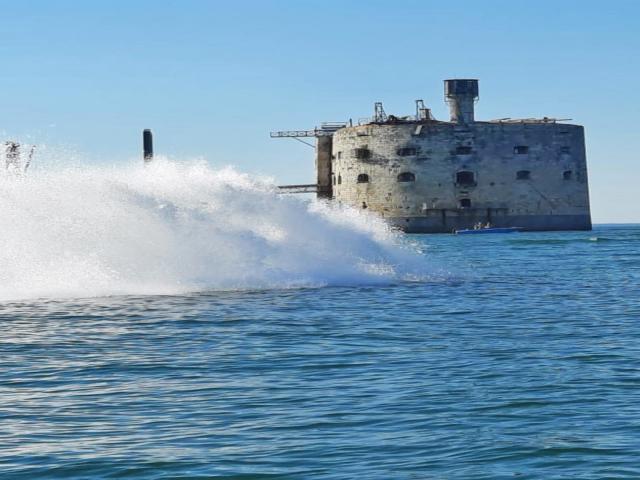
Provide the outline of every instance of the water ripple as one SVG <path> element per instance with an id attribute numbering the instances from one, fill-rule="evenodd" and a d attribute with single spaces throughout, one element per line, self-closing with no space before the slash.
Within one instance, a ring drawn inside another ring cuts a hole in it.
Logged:
<path id="1" fill-rule="evenodd" d="M 456 281 L 339 288 L 204 293 L 179 296 L 127 296 L 81 300 L 16 302 L 0 304 L 4 333 L 0 341 L 0 468 L 2 479 L 65 478 L 339 479 L 496 478 L 640 478 L 640 342 L 639 259 L 640 227 L 601 227 L 590 233 L 521 234 L 470 239 L 444 235 L 415 237 L 433 261 L 451 264 Z"/>

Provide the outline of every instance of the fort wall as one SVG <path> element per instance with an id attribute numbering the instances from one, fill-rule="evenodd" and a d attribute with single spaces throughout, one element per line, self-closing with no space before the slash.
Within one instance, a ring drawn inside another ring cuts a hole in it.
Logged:
<path id="1" fill-rule="evenodd" d="M 331 178 L 334 200 L 375 211 L 408 232 L 447 232 L 460 228 L 468 228 L 479 222 L 489 222 L 495 226 L 516 226 L 531 230 L 585 230 L 591 228 L 584 135 L 582 126 L 550 122 L 481 122 L 463 123 L 426 121 L 421 122 L 369 124 L 343 128 L 333 135 Z"/>

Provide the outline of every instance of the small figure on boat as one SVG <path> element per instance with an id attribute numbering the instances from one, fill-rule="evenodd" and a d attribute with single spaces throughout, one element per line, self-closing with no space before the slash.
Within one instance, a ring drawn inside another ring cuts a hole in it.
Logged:
<path id="1" fill-rule="evenodd" d="M 475 224 L 474 223 L 473 228 L 456 230 L 453 232 L 456 234 L 473 234 L 496 233 L 514 233 L 522 230 L 522 227 L 493 227 L 490 222 L 485 223 L 479 222 Z"/>
<path id="2" fill-rule="evenodd" d="M 481 223 L 483 222 L 479 222 L 475 224 L 473 228 L 475 230 L 487 229 L 491 228 L 491 224 L 492 223 L 488 222 L 485 224 Z"/>
<path id="3" fill-rule="evenodd" d="M 488 222 L 484 224 L 481 222 L 477 222 L 473 227 L 474 230 L 481 230 L 484 228 L 491 228 L 491 224 L 492 223 Z"/>

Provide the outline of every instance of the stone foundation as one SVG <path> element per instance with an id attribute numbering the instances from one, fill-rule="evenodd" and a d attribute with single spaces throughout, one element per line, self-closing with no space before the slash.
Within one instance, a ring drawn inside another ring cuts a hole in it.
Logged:
<path id="1" fill-rule="evenodd" d="M 525 231 L 551 231 L 574 230 L 583 231 L 592 229 L 590 215 L 507 215 L 493 216 L 490 221 L 486 214 L 471 213 L 467 214 L 449 215 L 445 214 L 440 216 L 408 217 L 394 217 L 386 219 L 389 223 L 408 233 L 451 233 L 456 230 L 469 229 L 480 222 L 484 224 L 489 223 L 494 227 L 520 227 Z"/>

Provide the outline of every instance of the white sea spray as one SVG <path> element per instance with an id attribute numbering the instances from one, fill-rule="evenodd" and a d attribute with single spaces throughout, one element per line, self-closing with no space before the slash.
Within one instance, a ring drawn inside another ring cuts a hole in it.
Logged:
<path id="1" fill-rule="evenodd" d="M 148 166 L 110 167 L 57 167 L 32 171 L 27 176 L 0 175 L 0 300 L 46 297 L 81 297 L 126 294 L 178 294 L 198 291 L 380 284 L 429 278 L 432 272 L 425 257 L 375 215 L 325 202 L 309 201 L 277 193 L 274 184 L 239 172 L 231 168 L 213 169 L 205 161 L 183 163 L 158 159 Z"/>

